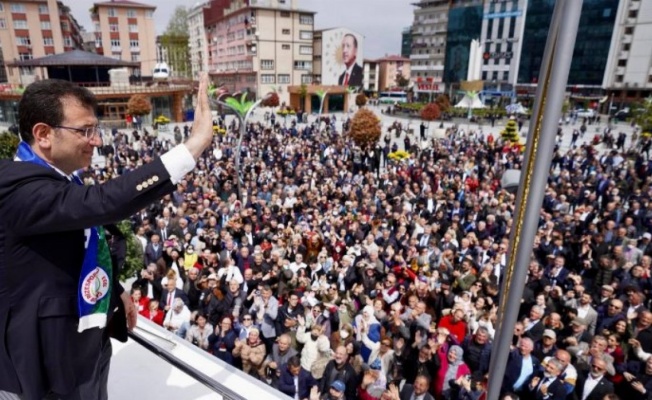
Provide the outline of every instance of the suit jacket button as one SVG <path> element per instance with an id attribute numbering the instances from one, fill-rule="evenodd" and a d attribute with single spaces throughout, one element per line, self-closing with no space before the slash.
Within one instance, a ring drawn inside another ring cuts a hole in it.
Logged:
<path id="1" fill-rule="evenodd" d="M 150 186 L 154 184 L 154 180 L 151 178 L 147 180 L 148 185 L 150 185 Z"/>
<path id="2" fill-rule="evenodd" d="M 142 186 L 143 188 L 147 188 L 149 186 L 147 182 L 148 181 L 144 181 L 143 183 L 142 181 Z"/>
<path id="3" fill-rule="evenodd" d="M 157 182 L 159 181 L 159 177 L 156 175 L 154 175 L 151 179 L 154 181 L 152 182 Z"/>
<path id="4" fill-rule="evenodd" d="M 143 188 L 141 184 L 139 184 L 136 186 L 136 190 L 138 191 L 142 191 Z"/>

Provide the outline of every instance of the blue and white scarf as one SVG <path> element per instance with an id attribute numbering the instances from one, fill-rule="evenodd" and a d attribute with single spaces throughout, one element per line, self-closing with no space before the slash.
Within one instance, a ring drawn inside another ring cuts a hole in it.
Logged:
<path id="1" fill-rule="evenodd" d="M 112 264 L 109 247 L 105 237 L 104 229 L 100 227 L 92 227 L 85 230 L 85 253 L 80 275 L 78 287 L 78 311 L 79 317 L 78 332 L 97 327 L 102 329 L 106 326 L 111 294 L 112 278 Z M 29 162 L 59 171 L 35 154 L 30 146 L 26 142 L 20 141 L 14 161 Z M 66 177 L 78 185 L 84 185 L 79 177 L 74 174 Z"/>

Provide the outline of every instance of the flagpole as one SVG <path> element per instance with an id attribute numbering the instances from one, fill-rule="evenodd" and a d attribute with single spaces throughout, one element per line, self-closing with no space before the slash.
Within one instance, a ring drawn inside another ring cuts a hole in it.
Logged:
<path id="1" fill-rule="evenodd" d="M 530 125 L 526 149 L 525 162 L 522 167 L 508 255 L 508 260 L 503 279 L 497 316 L 497 329 L 493 344 L 489 371 L 488 394 L 487 400 L 498 400 L 512 342 L 513 330 L 517 320 L 532 252 L 535 235 L 538 229 L 540 213 L 554 148 L 558 124 L 561 113 L 581 12 L 582 0 L 556 1 L 540 72 L 534 108 Z"/>

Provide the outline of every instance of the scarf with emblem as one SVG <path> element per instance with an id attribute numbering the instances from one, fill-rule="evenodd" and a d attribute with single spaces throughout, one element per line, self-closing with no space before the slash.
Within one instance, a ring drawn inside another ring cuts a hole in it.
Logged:
<path id="1" fill-rule="evenodd" d="M 112 277 L 112 264 L 110 252 L 103 227 L 92 227 L 85 230 L 85 253 L 80 275 L 77 294 L 78 300 L 78 313 L 79 317 L 78 332 L 93 328 L 102 328 L 106 326 L 111 293 Z M 14 161 L 29 162 L 49 168 L 55 168 L 39 157 L 26 142 L 20 141 Z M 79 177 L 74 174 L 66 178 L 79 185 L 84 185 Z"/>

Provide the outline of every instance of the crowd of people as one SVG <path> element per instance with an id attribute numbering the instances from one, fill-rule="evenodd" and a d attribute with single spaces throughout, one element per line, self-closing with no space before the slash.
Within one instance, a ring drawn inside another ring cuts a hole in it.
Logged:
<path id="1" fill-rule="evenodd" d="M 482 400 L 488 384 L 501 385 L 504 399 L 652 399 L 652 314 L 650 307 L 652 248 L 651 164 L 637 152 L 604 151 L 587 136 L 568 149 L 558 147 L 547 186 L 528 274 L 505 376 L 487 379 L 496 323 L 499 288 L 507 261 L 515 203 L 515 192 L 501 188 L 500 180 L 505 169 L 519 169 L 524 157 L 520 150 L 478 130 L 448 129 L 445 139 L 406 138 L 407 161 L 391 161 L 391 140 L 381 140 L 376 148 L 362 152 L 335 126 L 298 125 L 267 121 L 248 125 L 240 154 L 235 154 L 236 127 L 231 124 L 172 194 L 132 216 L 134 230 L 143 247 L 143 267 L 131 291 L 140 314 L 295 399 L 427 399 Z M 87 183 L 99 183 L 125 173 L 165 151 L 172 145 L 141 130 L 132 134 L 116 132 L 105 140 L 106 167 L 92 167 L 84 176 Z M 241 197 L 238 192 L 235 156 L 242 158 Z"/>

